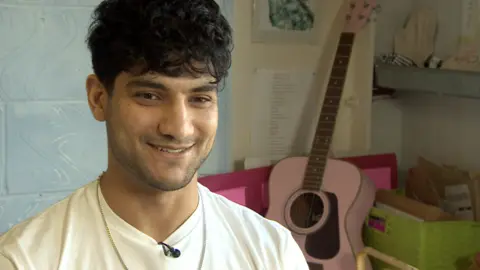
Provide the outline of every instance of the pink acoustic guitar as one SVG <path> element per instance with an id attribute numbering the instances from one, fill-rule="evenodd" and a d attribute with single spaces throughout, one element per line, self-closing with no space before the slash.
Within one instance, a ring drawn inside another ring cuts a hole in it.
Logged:
<path id="1" fill-rule="evenodd" d="M 363 175 L 358 168 L 349 163 L 327 157 L 329 151 L 347 72 L 349 60 L 356 32 L 360 30 L 366 23 L 375 5 L 374 0 L 355 0 L 350 6 L 345 28 L 340 37 L 322 108 L 309 157 L 292 157 L 284 159 L 275 165 L 270 175 L 269 184 L 269 208 L 266 214 L 266 218 L 277 221 L 291 230 L 294 237 L 301 248 L 308 262 L 311 269 L 340 270 L 350 270 L 356 268 L 356 255 L 365 247 L 362 238 L 362 227 L 374 200 L 375 194 L 375 188 L 374 183 Z M 367 269 L 372 268 L 368 264 Z"/>

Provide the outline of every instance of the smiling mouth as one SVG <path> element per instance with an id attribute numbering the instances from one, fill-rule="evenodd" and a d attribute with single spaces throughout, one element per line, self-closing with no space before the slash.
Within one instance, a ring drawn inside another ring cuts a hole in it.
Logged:
<path id="1" fill-rule="evenodd" d="M 192 146 L 184 147 L 179 148 L 179 147 L 172 148 L 170 147 L 157 146 L 152 144 L 148 144 L 148 145 L 157 150 L 161 152 L 163 152 L 175 154 L 179 154 L 187 151 L 192 148 L 193 144 Z"/>

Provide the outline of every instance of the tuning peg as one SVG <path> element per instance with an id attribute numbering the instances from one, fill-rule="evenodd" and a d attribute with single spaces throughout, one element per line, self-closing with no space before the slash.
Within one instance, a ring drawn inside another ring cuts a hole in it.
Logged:
<path id="1" fill-rule="evenodd" d="M 363 7 L 366 8 L 367 8 L 371 5 L 369 3 L 365 2 L 364 3 Z"/>
<path id="2" fill-rule="evenodd" d="M 362 20 L 366 17 L 365 16 L 360 14 L 359 16 L 358 14 L 358 19 Z"/>
<path id="3" fill-rule="evenodd" d="M 350 3 L 350 8 L 353 9 L 355 8 L 356 4 L 354 3 Z"/>
<path id="4" fill-rule="evenodd" d="M 349 14 L 346 15 L 346 20 L 351 20 L 351 15 Z"/>

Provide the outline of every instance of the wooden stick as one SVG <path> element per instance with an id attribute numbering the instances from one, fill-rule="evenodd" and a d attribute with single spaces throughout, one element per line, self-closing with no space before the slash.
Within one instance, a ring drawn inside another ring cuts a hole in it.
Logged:
<path id="1" fill-rule="evenodd" d="M 367 255 L 369 255 L 397 268 L 403 270 L 418 270 L 418 269 L 414 267 L 395 258 L 380 252 L 370 247 L 365 247 L 361 252 L 357 254 L 356 258 L 357 262 L 357 270 L 365 270 L 366 260 Z"/>

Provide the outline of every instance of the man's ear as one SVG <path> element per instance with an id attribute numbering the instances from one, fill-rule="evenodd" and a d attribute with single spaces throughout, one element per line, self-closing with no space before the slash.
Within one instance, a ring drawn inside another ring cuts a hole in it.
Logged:
<path id="1" fill-rule="evenodd" d="M 86 86 L 88 102 L 89 106 L 94 117 L 98 121 L 106 121 L 106 114 L 108 103 L 108 93 L 107 91 L 96 75 L 92 74 L 87 77 Z"/>

